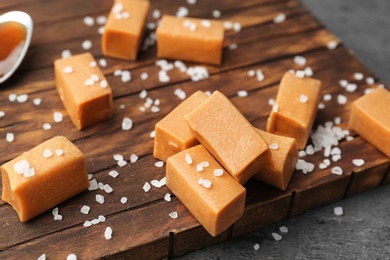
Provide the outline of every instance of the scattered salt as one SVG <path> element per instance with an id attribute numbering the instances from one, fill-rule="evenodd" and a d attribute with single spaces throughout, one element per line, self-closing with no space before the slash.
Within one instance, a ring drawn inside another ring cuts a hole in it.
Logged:
<path id="1" fill-rule="evenodd" d="M 190 165 L 191 163 L 192 165 L 192 158 L 191 157 L 187 152 L 185 156 L 186 163 Z"/>
<path id="2" fill-rule="evenodd" d="M 18 95 L 16 98 L 16 101 L 20 103 L 24 103 L 28 101 L 28 95 L 26 94 L 20 94 L 22 95 Z"/>
<path id="3" fill-rule="evenodd" d="M 275 103 L 275 99 L 271 98 L 268 100 L 268 104 L 271 106 L 273 106 Z"/>
<path id="4" fill-rule="evenodd" d="M 149 136 L 152 138 L 156 137 L 155 136 L 155 130 L 154 130 L 150 132 Z"/>
<path id="5" fill-rule="evenodd" d="M 93 26 L 95 21 L 94 20 L 92 17 L 88 16 L 84 17 L 83 21 L 85 25 L 89 26 Z"/>
<path id="6" fill-rule="evenodd" d="M 332 157 L 332 161 L 335 162 L 339 161 L 340 159 L 341 161 L 341 155 L 337 154 L 338 155 L 333 155 Z"/>
<path id="7" fill-rule="evenodd" d="M 354 79 L 359 81 L 363 79 L 364 77 L 365 76 L 361 73 L 359 72 L 355 72 L 357 73 L 354 73 L 353 78 L 354 76 Z"/>
<path id="8" fill-rule="evenodd" d="M 212 16 L 215 18 L 217 18 L 221 17 L 221 12 L 218 10 L 213 10 L 212 12 Z"/>
<path id="9" fill-rule="evenodd" d="M 332 95 L 330 94 L 327 94 L 323 95 L 323 100 L 326 101 L 331 101 L 332 99 Z"/>
<path id="10" fill-rule="evenodd" d="M 181 100 L 184 100 L 186 98 L 186 94 L 185 91 L 179 88 L 177 89 L 175 89 L 174 94 L 176 96 Z"/>
<path id="11" fill-rule="evenodd" d="M 169 82 L 170 81 L 170 77 L 168 76 L 166 71 L 162 70 L 160 70 L 158 74 L 159 78 L 159 81 L 163 83 Z"/>
<path id="12" fill-rule="evenodd" d="M 273 107 L 273 112 L 277 113 L 279 109 L 279 108 L 278 104 L 274 104 Z"/>
<path id="13" fill-rule="evenodd" d="M 48 130 L 52 128 L 50 127 L 52 127 L 50 123 L 44 123 L 42 126 L 44 130 Z"/>
<path id="14" fill-rule="evenodd" d="M 337 96 L 337 100 L 338 104 L 343 105 L 347 103 L 347 97 L 344 95 L 340 94 Z"/>
<path id="15" fill-rule="evenodd" d="M 124 83 L 126 83 L 130 81 L 131 81 L 131 72 L 127 70 L 123 71 L 122 72 L 121 77 L 121 81 Z"/>
<path id="16" fill-rule="evenodd" d="M 130 118 L 126 117 L 124 119 L 123 117 L 122 124 L 122 130 L 129 130 L 131 129 L 133 125 L 133 121 Z"/>
<path id="17" fill-rule="evenodd" d="M 334 41 L 330 41 L 327 43 L 327 47 L 330 51 L 331 50 L 336 48 L 338 44 L 337 41 L 336 41 L 332 40 Z"/>
<path id="18" fill-rule="evenodd" d="M 22 174 L 27 171 L 30 167 L 30 166 L 27 160 L 25 159 L 19 161 L 14 164 L 14 169 L 18 174 Z"/>
<path id="19" fill-rule="evenodd" d="M 203 180 L 201 185 L 206 188 L 211 188 L 212 182 L 210 180 L 204 179 Z"/>
<path id="20" fill-rule="evenodd" d="M 154 19 L 159 19 L 161 17 L 161 13 L 158 9 L 154 9 L 152 13 L 153 20 Z"/>
<path id="21" fill-rule="evenodd" d="M 6 141 L 9 142 L 13 142 L 15 138 L 14 134 L 12 133 L 7 133 L 6 136 Z"/>
<path id="22" fill-rule="evenodd" d="M 284 22 L 286 19 L 286 15 L 283 13 L 278 14 L 275 18 L 274 16 L 273 22 L 277 24 L 280 23 Z"/>
<path id="23" fill-rule="evenodd" d="M 82 206 L 82 208 L 80 210 L 81 213 L 85 214 L 89 214 L 90 208 L 89 206 L 86 205 Z"/>
<path id="24" fill-rule="evenodd" d="M 304 78 L 305 74 L 305 71 L 303 70 L 300 70 L 296 71 L 296 76 L 299 78 Z"/>
<path id="25" fill-rule="evenodd" d="M 348 85 L 348 81 L 344 79 L 343 79 L 339 81 L 339 85 L 344 88 Z"/>
<path id="26" fill-rule="evenodd" d="M 332 168 L 331 171 L 332 174 L 341 175 L 342 175 L 343 171 L 341 168 L 342 167 L 336 166 Z"/>
<path id="27" fill-rule="evenodd" d="M 102 67 L 106 67 L 107 65 L 107 61 L 104 59 L 100 59 L 99 61 L 99 65 Z"/>
<path id="28" fill-rule="evenodd" d="M 90 183 L 88 190 L 90 191 L 97 190 L 98 188 L 98 184 L 96 180 L 97 179 L 93 179 L 89 181 L 89 185 Z"/>
<path id="29" fill-rule="evenodd" d="M 347 92 L 351 93 L 356 91 L 358 86 L 357 85 L 357 84 L 352 83 L 348 83 L 348 84 L 345 89 L 346 89 Z"/>
<path id="30" fill-rule="evenodd" d="M 90 40 L 86 40 L 82 42 L 82 48 L 85 50 L 90 50 L 92 47 L 92 42 Z"/>
<path id="31" fill-rule="evenodd" d="M 142 80 L 147 80 L 148 78 L 148 73 L 146 72 L 144 72 L 140 74 L 141 81 Z"/>
<path id="32" fill-rule="evenodd" d="M 306 156 L 306 152 L 303 150 L 302 150 L 298 152 L 298 156 L 301 157 L 302 157 Z"/>
<path id="33" fill-rule="evenodd" d="M 313 155 L 315 153 L 313 145 L 309 144 L 308 146 L 307 144 L 305 151 L 307 155 Z"/>
<path id="34" fill-rule="evenodd" d="M 63 72 L 66 74 L 69 74 L 73 72 L 73 70 L 72 66 L 67 66 L 63 68 Z"/>
<path id="35" fill-rule="evenodd" d="M 84 227 L 88 227 L 92 226 L 92 222 L 87 220 L 88 221 L 85 221 L 83 225 Z"/>
<path id="36" fill-rule="evenodd" d="M 0 118 L 3 118 L 5 116 L 5 112 L 4 111 L 0 111 Z"/>
<path id="37" fill-rule="evenodd" d="M 269 149 L 274 150 L 278 150 L 279 148 L 278 144 L 276 143 L 271 143 L 273 144 L 269 145 Z"/>
<path id="38" fill-rule="evenodd" d="M 282 238 L 282 236 L 276 233 L 272 233 L 272 235 L 275 241 L 280 241 Z"/>
<path id="39" fill-rule="evenodd" d="M 254 246 L 254 250 L 257 251 L 260 249 L 260 246 L 257 242 Z"/>
<path id="40" fill-rule="evenodd" d="M 177 13 L 176 11 L 176 15 L 178 18 L 182 18 L 188 16 L 189 12 L 189 10 L 185 7 L 181 7 L 183 6 L 179 7 Z"/>
<path id="41" fill-rule="evenodd" d="M 61 149 L 56 149 L 55 152 L 57 156 L 62 156 L 63 152 L 63 150 Z"/>
<path id="42" fill-rule="evenodd" d="M 175 210 L 174 212 L 169 213 L 169 216 L 174 219 L 177 219 L 178 218 L 178 214 Z"/>
<path id="43" fill-rule="evenodd" d="M 167 193 L 166 193 L 164 197 L 164 200 L 170 202 L 171 200 L 171 194 Z"/>
<path id="44" fill-rule="evenodd" d="M 99 16 L 96 18 L 96 23 L 99 25 L 104 25 L 106 23 L 107 19 L 107 17 L 103 15 Z"/>
<path id="45" fill-rule="evenodd" d="M 152 106 L 151 111 L 153 113 L 158 113 L 160 110 L 161 109 L 157 106 Z"/>
<path id="46" fill-rule="evenodd" d="M 240 90 L 237 92 L 237 96 L 240 97 L 247 97 L 248 96 L 248 92 L 245 90 Z"/>
<path id="47" fill-rule="evenodd" d="M 352 162 L 355 166 L 359 167 L 364 165 L 365 163 L 366 162 L 362 159 L 353 159 Z"/>
<path id="48" fill-rule="evenodd" d="M 325 104 L 321 103 L 319 103 L 317 107 L 319 108 L 317 109 L 321 109 L 320 110 L 325 108 Z"/>
<path id="49" fill-rule="evenodd" d="M 120 202 L 123 204 L 127 203 L 128 199 L 127 197 L 121 197 Z"/>
<path id="50" fill-rule="evenodd" d="M 299 100 L 300 103 L 307 103 L 308 99 L 309 98 L 305 95 L 300 95 Z"/>
<path id="51" fill-rule="evenodd" d="M 113 170 L 108 173 L 111 177 L 115 178 L 120 174 L 115 170 Z"/>
<path id="52" fill-rule="evenodd" d="M 39 256 L 37 260 L 46 260 L 46 254 L 43 254 Z"/>
<path id="53" fill-rule="evenodd" d="M 103 190 L 107 193 L 112 193 L 113 192 L 113 188 L 108 184 L 105 184 L 103 188 Z"/>
<path id="54" fill-rule="evenodd" d="M 163 167 L 164 163 L 163 161 L 159 161 L 155 163 L 155 166 L 159 168 Z"/>
<path id="55" fill-rule="evenodd" d="M 106 227 L 104 234 L 104 236 L 106 240 L 110 240 L 112 237 L 112 231 L 111 227 Z"/>
<path id="56" fill-rule="evenodd" d="M 343 214 L 343 208 L 339 206 L 337 207 L 335 207 L 334 210 L 334 214 L 337 216 L 342 216 Z"/>
<path id="57" fill-rule="evenodd" d="M 63 121 L 63 114 L 60 112 L 54 112 L 53 115 L 54 121 L 58 123 Z"/>
<path id="58" fill-rule="evenodd" d="M 232 43 L 234 44 L 231 44 L 228 46 L 229 50 L 234 50 L 238 48 L 238 44 L 236 43 Z"/>
<path id="59" fill-rule="evenodd" d="M 203 170 L 203 166 L 201 164 L 197 164 L 196 169 L 198 172 L 204 171 Z"/>
<path id="60" fill-rule="evenodd" d="M 127 162 L 124 160 L 119 160 L 117 163 L 117 164 L 119 167 L 123 167 L 123 166 L 127 165 Z"/>
<path id="61" fill-rule="evenodd" d="M 52 156 L 53 155 L 50 149 L 48 148 L 46 148 L 43 153 L 43 157 L 46 158 L 48 158 Z"/>
<path id="62" fill-rule="evenodd" d="M 211 26 L 211 22 L 208 20 L 202 20 L 201 23 L 202 26 L 208 28 L 212 27 Z"/>
<path id="63" fill-rule="evenodd" d="M 224 172 L 223 169 L 215 169 L 213 173 L 213 175 L 217 177 L 222 176 Z"/>
<path id="64" fill-rule="evenodd" d="M 293 60 L 294 60 L 294 63 L 300 66 L 304 66 L 306 63 L 306 58 L 302 56 L 296 55 L 298 56 L 295 56 Z"/>
<path id="65" fill-rule="evenodd" d="M 305 174 L 309 173 L 313 171 L 315 167 L 314 164 L 307 162 L 301 159 L 299 159 L 296 165 L 296 170 L 303 170 L 301 171 Z"/>
<path id="66" fill-rule="evenodd" d="M 255 70 L 249 70 L 248 73 L 249 78 L 250 77 L 254 77 L 256 74 Z"/>
<path id="67" fill-rule="evenodd" d="M 131 163 L 135 163 L 138 159 L 139 158 L 136 154 L 132 154 L 130 157 L 130 161 Z"/>
<path id="68" fill-rule="evenodd" d="M 115 154 L 113 157 L 114 160 L 119 161 L 124 159 L 124 157 L 123 156 L 119 154 Z"/>
<path id="69" fill-rule="evenodd" d="M 70 50 L 66 49 L 67 50 L 63 50 L 61 55 L 63 59 L 64 58 L 67 58 L 73 55 L 71 54 Z"/>
<path id="70" fill-rule="evenodd" d="M 341 149 L 339 147 L 336 147 L 332 148 L 332 149 L 330 153 L 332 155 L 334 155 L 339 154 L 337 155 L 341 154 Z"/>
<path id="71" fill-rule="evenodd" d="M 241 24 L 237 22 L 233 23 L 233 29 L 236 33 L 237 32 L 241 31 Z"/>
<path id="72" fill-rule="evenodd" d="M 288 228 L 286 226 L 282 226 L 278 229 L 283 233 L 288 233 Z"/>
<path id="73" fill-rule="evenodd" d="M 103 204 L 105 201 L 104 196 L 100 195 L 101 194 L 96 194 L 95 198 L 97 203 Z"/>
<path id="74" fill-rule="evenodd" d="M 105 216 L 101 215 L 99 215 L 97 220 L 100 222 L 104 222 L 106 220 Z"/>
<path id="75" fill-rule="evenodd" d="M 106 88 L 107 88 L 108 84 L 109 83 L 105 80 L 102 80 L 99 85 L 101 86 L 99 87 Z"/>
<path id="76" fill-rule="evenodd" d="M 313 76 L 313 69 L 312 71 L 311 67 L 307 67 L 304 69 L 305 75 L 305 76 L 309 77 Z"/>
<path id="77" fill-rule="evenodd" d="M 89 64 L 90 67 L 96 67 L 97 65 L 96 61 L 91 61 Z"/>
<path id="78" fill-rule="evenodd" d="M 233 29 L 233 23 L 230 21 L 226 21 L 222 24 L 224 25 L 224 29 L 228 30 Z"/>
<path id="79" fill-rule="evenodd" d="M 366 83 L 369 85 L 373 85 L 375 82 L 374 78 L 370 77 L 367 77 L 366 79 Z"/>
<path id="80" fill-rule="evenodd" d="M 160 182 L 157 180 L 152 180 L 150 183 L 151 185 L 157 188 L 161 188 Z"/>

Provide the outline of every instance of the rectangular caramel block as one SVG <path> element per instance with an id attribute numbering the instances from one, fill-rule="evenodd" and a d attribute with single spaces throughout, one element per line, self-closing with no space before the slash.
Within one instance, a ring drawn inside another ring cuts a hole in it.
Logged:
<path id="1" fill-rule="evenodd" d="M 164 15 L 156 31 L 157 37 L 157 56 L 163 58 L 177 59 L 204 63 L 217 64 L 217 65 L 221 63 L 224 33 L 223 24 L 218 21 L 206 20 L 191 18 L 178 18 L 174 16 Z"/>
<path id="2" fill-rule="evenodd" d="M 255 174 L 254 178 L 266 183 L 277 188 L 281 190 L 285 190 L 295 169 L 298 159 L 298 150 L 296 142 L 294 138 L 286 137 L 273 134 L 257 129 L 256 129 L 259 134 L 266 142 L 268 144 L 271 155 L 271 157 L 264 166 L 259 172 Z"/>
<path id="3" fill-rule="evenodd" d="M 82 191 L 89 187 L 89 183 L 83 154 L 78 148 L 65 137 L 59 136 L 44 142 L 27 152 L 8 162 L 1 166 L 2 178 L 2 200 L 8 203 L 14 208 L 22 222 L 26 221 L 49 209 Z"/>
<path id="4" fill-rule="evenodd" d="M 154 149 L 153 154 L 155 158 L 165 161 L 171 156 L 181 151 L 191 147 L 199 143 L 195 138 L 184 118 L 184 115 L 188 114 L 205 101 L 209 97 L 203 91 L 198 91 L 189 97 L 173 110 L 171 112 L 155 125 L 155 130 Z"/>
<path id="5" fill-rule="evenodd" d="M 390 119 L 389 115 L 390 109 L 390 92 L 384 88 L 377 88 L 372 92 L 359 98 L 352 104 L 349 122 L 349 128 L 354 131 L 378 149 L 389 157 L 390 157 Z"/>
<path id="6" fill-rule="evenodd" d="M 228 99 L 228 98 L 218 91 L 215 91 L 209 98 L 193 111 L 184 116 L 195 137 L 239 183 L 243 184 L 264 166 L 270 155 L 268 150 L 268 146 L 266 143 L 248 121 Z"/>
<path id="7" fill-rule="evenodd" d="M 210 154 L 202 145 L 197 145 L 174 155 L 168 158 L 166 170 L 166 179 L 168 187 L 212 236 L 216 236 L 226 229 L 242 216 L 245 205 L 245 198 L 246 192 L 245 188 L 233 179 Z"/>
<path id="8" fill-rule="evenodd" d="M 306 77 L 302 78 L 298 77 L 293 73 L 287 72 L 281 80 L 278 91 L 275 104 L 268 119 L 267 128 L 268 132 L 284 136 L 295 138 L 299 149 L 304 149 L 308 140 L 313 123 L 317 112 L 317 108 L 320 96 L 321 82 L 315 79 Z"/>
<path id="9" fill-rule="evenodd" d="M 97 66 L 93 56 L 89 53 L 85 53 L 65 58 L 56 60 L 54 64 L 55 68 L 55 79 L 58 92 L 63 103 L 67 111 L 69 116 L 76 128 L 80 130 L 87 127 L 110 118 L 113 112 L 113 101 L 111 89 L 103 74 Z"/>
<path id="10" fill-rule="evenodd" d="M 150 4 L 147 0 L 116 0 L 109 14 L 102 38 L 102 51 L 104 55 L 116 58 L 131 60 L 135 60 L 137 56 L 143 33 L 146 19 Z"/>

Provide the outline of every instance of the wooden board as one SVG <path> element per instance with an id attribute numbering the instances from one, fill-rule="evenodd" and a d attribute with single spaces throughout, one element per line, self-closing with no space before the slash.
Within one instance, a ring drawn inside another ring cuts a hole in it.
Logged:
<path id="1" fill-rule="evenodd" d="M 209 79 L 193 83 L 188 76 L 176 70 L 168 72 L 172 81 L 165 83 L 158 82 L 155 46 L 141 53 L 136 63 L 106 58 L 108 65 L 102 69 L 113 89 L 115 110 L 114 116 L 108 121 L 82 131 L 76 130 L 70 121 L 55 89 L 54 80 L 53 61 L 60 57 L 63 50 L 68 49 L 74 54 L 85 52 L 80 45 L 86 39 L 93 41 L 91 52 L 98 60 L 102 58 L 98 26 L 89 27 L 83 24 L 83 17 L 107 15 L 113 1 L 90 0 L 86 1 L 3 0 L 0 4 L 0 13 L 15 10 L 27 11 L 33 18 L 35 23 L 32 44 L 24 62 L 16 75 L 0 87 L 0 109 L 7 114 L 0 121 L 0 164 L 6 162 L 53 136 L 64 135 L 74 142 L 85 154 L 88 171 L 100 182 L 109 184 L 115 191 L 109 195 L 101 191 L 84 192 L 58 205 L 63 221 L 54 221 L 50 210 L 26 223 L 20 223 L 16 214 L 9 205 L 0 200 L 0 259 L 38 258 L 44 252 L 49 259 L 65 259 L 68 254 L 75 253 L 79 258 L 154 259 L 173 257 L 250 231 L 263 226 L 390 182 L 388 171 L 390 160 L 357 135 L 353 141 L 341 141 L 342 160 L 331 164 L 341 166 L 345 172 L 340 176 L 331 174 L 330 169 L 321 170 L 318 166 L 324 157 L 322 152 L 303 158 L 316 165 L 314 172 L 307 174 L 296 171 L 287 190 L 283 192 L 254 180 L 247 182 L 247 198 L 244 216 L 227 230 L 215 238 L 211 237 L 175 197 L 168 203 L 162 198 L 170 191 L 165 187 L 153 188 L 146 194 L 142 188 L 145 182 L 164 177 L 166 168 L 155 168 L 152 154 L 153 140 L 150 135 L 155 123 L 181 102 L 173 93 L 179 87 L 189 95 L 197 90 L 212 91 L 217 89 L 226 94 L 255 127 L 264 129 L 271 108 L 268 104 L 269 98 L 275 98 L 279 81 L 288 69 L 303 69 L 292 61 L 295 55 L 303 55 L 314 72 L 314 76 L 323 82 L 322 94 L 332 94 L 332 101 L 323 101 L 326 107 L 318 112 L 314 128 L 337 117 L 341 118 L 340 128 L 346 129 L 351 102 L 360 97 L 369 86 L 363 81 L 353 80 L 353 73 L 358 72 L 375 78 L 377 86 L 379 81 L 341 42 L 335 50 L 329 50 L 326 46 L 329 41 L 338 39 L 321 25 L 308 11 L 295 0 L 235 0 L 213 1 L 198 0 L 196 5 L 189 5 L 183 0 L 153 0 L 151 10 L 158 9 L 164 14 L 175 14 L 180 5 L 188 7 L 191 16 L 212 19 L 211 10 L 221 10 L 221 20 L 240 22 L 243 28 L 240 32 L 226 31 L 222 66 L 206 66 L 210 74 Z M 160 113 L 142 112 L 138 109 L 145 102 L 138 95 L 142 89 L 148 90 L 148 97 L 161 100 Z M 128 162 L 132 152 L 140 156 L 138 162 L 121 167 L 117 166 L 113 154 L 122 154 Z M 117 69 L 130 69 L 133 81 L 124 84 L 112 72 Z M 337 84 L 341 78 L 358 84 L 358 91 L 349 94 Z M 7 100 L 10 93 L 30 95 L 28 102 L 21 104 Z M 248 76 L 247 71 L 261 69 L 265 75 L 265 80 L 260 82 Z M 84 221 L 93 219 L 104 214 L 106 221 L 88 228 L 83 227 Z M 129 131 L 120 130 L 123 117 L 131 117 L 135 126 Z M 280 13 L 286 13 L 287 20 L 276 25 L 272 19 Z M 56 124 L 52 118 L 55 111 L 64 113 L 64 121 Z M 347 105 L 338 105 L 336 98 L 338 94 L 347 95 Z M 363 158 L 366 162 L 364 166 L 356 167 L 351 163 L 353 158 Z M 104 230 L 109 225 L 113 230 L 113 238 L 105 241 Z M 106 201 L 102 206 L 95 201 L 95 194 L 104 194 Z M 90 205 L 91 211 L 87 216 L 79 212 L 82 205 Z M 5 142 L 6 133 L 15 133 L 15 140 L 11 143 Z M 247 90 L 249 95 L 243 99 L 236 96 L 238 90 Z M 121 174 L 115 179 L 107 174 L 111 170 L 116 170 Z M 35 98 L 42 98 L 42 104 L 36 107 L 31 101 Z M 139 77 L 142 72 L 149 73 L 149 79 L 144 81 Z M 179 216 L 176 220 L 169 217 L 171 211 L 177 211 Z M 50 123 L 53 129 L 43 130 L 43 123 Z M 237 42 L 238 48 L 231 51 L 227 46 Z M 129 201 L 122 205 L 119 199 L 125 195 Z M 154 21 L 150 14 L 147 21 Z"/>

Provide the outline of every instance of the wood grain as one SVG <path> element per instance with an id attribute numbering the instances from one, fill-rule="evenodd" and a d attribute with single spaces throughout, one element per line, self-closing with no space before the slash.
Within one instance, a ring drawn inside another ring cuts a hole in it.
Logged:
<path id="1" fill-rule="evenodd" d="M 325 158 L 322 152 L 303 158 L 317 165 L 314 171 L 306 175 L 296 170 L 286 191 L 281 191 L 252 179 L 245 186 L 247 190 L 246 207 L 243 217 L 216 238 L 211 237 L 175 197 L 170 203 L 163 199 L 165 194 L 170 192 L 167 187 L 153 188 L 147 193 L 142 190 L 143 184 L 154 179 L 159 180 L 165 176 L 165 168 L 157 168 L 152 154 L 153 140 L 150 136 L 155 124 L 182 101 L 172 94 L 180 87 L 188 96 L 197 90 L 210 91 L 219 90 L 227 96 L 256 128 L 264 129 L 271 108 L 267 100 L 276 97 L 279 82 L 284 73 L 290 69 L 298 70 L 304 68 L 293 63 L 294 55 L 303 55 L 314 72 L 314 77 L 323 82 L 322 94 L 332 94 L 332 101 L 322 101 L 326 109 L 319 110 L 313 129 L 337 117 L 341 118 L 340 128 L 347 129 L 350 104 L 363 94 L 368 85 L 363 81 L 353 80 L 353 72 L 360 72 L 379 81 L 341 42 L 335 50 L 329 50 L 326 46 L 329 41 L 338 39 L 321 25 L 308 11 L 295 0 L 252 0 L 200 1 L 192 7 L 180 0 L 153 1 L 151 10 L 158 9 L 165 14 L 174 14 L 180 6 L 189 7 L 191 16 L 212 19 L 211 10 L 221 10 L 221 20 L 241 22 L 241 32 L 226 31 L 222 66 L 206 66 L 211 76 L 206 80 L 195 82 L 176 69 L 168 72 L 171 82 L 159 83 L 155 47 L 142 51 L 136 63 L 106 58 L 109 66 L 101 68 L 113 90 L 115 112 L 113 117 L 105 122 L 81 131 L 74 128 L 58 96 L 54 82 L 53 61 L 61 57 L 62 50 L 68 49 L 74 54 L 84 52 L 80 44 L 87 39 L 93 42 L 91 52 L 97 60 L 102 58 L 98 25 L 90 27 L 83 25 L 83 17 L 107 15 L 113 1 L 20 0 L 16 1 L 3 0 L 0 4 L 0 13 L 16 8 L 31 14 L 36 25 L 31 47 L 21 68 L 12 78 L 0 87 L 0 109 L 6 113 L 0 122 L 0 164 L 6 162 L 53 136 L 65 135 L 85 154 L 88 172 L 99 182 L 109 184 L 115 191 L 106 195 L 102 190 L 84 192 L 58 205 L 63 221 L 54 221 L 50 210 L 26 223 L 20 223 L 15 212 L 9 205 L 0 200 L 0 220 L 3 228 L 0 234 L 0 259 L 38 258 L 44 252 L 50 259 L 63 258 L 74 252 L 79 258 L 138 259 L 157 259 L 177 256 L 245 233 L 255 229 L 390 182 L 389 170 L 390 160 L 372 146 L 356 135 L 354 141 L 341 141 L 342 160 L 331 164 L 341 166 L 345 172 L 341 176 L 330 174 L 330 168 L 319 170 L 318 165 Z M 137 95 L 144 89 L 148 91 L 148 97 L 161 100 L 160 113 L 142 112 L 138 109 L 146 102 Z M 122 154 L 128 162 L 132 153 L 139 155 L 138 162 L 119 167 L 113 158 L 113 154 Z M 349 94 L 337 84 L 341 78 L 358 84 L 358 91 Z M 131 70 L 132 80 L 125 84 L 112 73 L 117 69 Z M 29 94 L 28 102 L 21 104 L 7 100 L 11 93 Z M 83 227 L 84 221 L 94 219 L 101 215 L 106 216 L 106 221 L 88 228 Z M 123 117 L 131 117 L 135 126 L 129 131 L 120 130 Z M 261 69 L 265 76 L 264 82 L 248 76 L 248 71 Z M 273 23 L 273 18 L 280 13 L 286 13 L 287 20 L 280 24 Z M 55 111 L 64 113 L 64 121 L 56 124 L 52 116 Z M 112 240 L 105 240 L 103 234 L 108 225 L 114 231 Z M 347 105 L 338 105 L 336 98 L 339 94 L 347 95 Z M 89 205 L 92 211 L 87 216 L 79 212 L 82 205 Z M 104 194 L 106 201 L 102 206 L 95 201 L 96 194 Z M 7 143 L 4 136 L 10 132 L 15 133 L 15 142 Z M 361 167 L 354 166 L 351 161 L 361 157 L 366 163 Z M 243 99 L 237 96 L 238 90 L 247 90 L 249 95 Z M 107 174 L 115 169 L 121 174 L 115 179 Z M 35 98 L 42 98 L 42 104 L 36 107 L 31 101 Z M 174 211 L 178 212 L 179 218 L 173 220 L 168 214 Z M 139 75 L 148 72 L 149 80 L 142 81 Z M 43 123 L 50 123 L 53 129 L 43 130 Z M 229 44 L 238 43 L 238 49 L 230 50 Z M 129 198 L 126 204 L 119 203 L 123 196 Z M 147 22 L 156 22 L 150 14 Z M 199 65 L 187 62 L 188 66 Z"/>

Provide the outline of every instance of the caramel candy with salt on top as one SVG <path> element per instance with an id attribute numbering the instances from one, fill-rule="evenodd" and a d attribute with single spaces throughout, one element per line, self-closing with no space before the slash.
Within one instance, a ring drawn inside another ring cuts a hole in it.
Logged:
<path id="1" fill-rule="evenodd" d="M 111 89 L 103 74 L 97 66 L 93 56 L 89 53 L 85 53 L 65 58 L 56 60 L 54 64 L 55 68 L 55 79 L 58 92 L 63 103 L 67 111 L 69 116 L 76 128 L 80 130 L 87 127 L 110 118 L 113 112 L 113 101 Z"/>
<path id="2" fill-rule="evenodd" d="M 22 222 L 26 221 L 53 207 L 71 197 L 88 188 L 89 184 L 85 163 L 84 156 L 78 148 L 65 137 L 59 136 L 44 142 L 27 152 L 1 166 L 2 178 L 2 200 L 8 203 L 14 208 Z"/>
<path id="3" fill-rule="evenodd" d="M 210 97 L 191 113 L 184 116 L 195 137 L 239 183 L 243 184 L 248 180 L 265 165 L 270 155 L 267 144 L 248 121 L 228 99 L 228 98 L 218 91 L 215 91 Z"/>
<path id="4" fill-rule="evenodd" d="M 389 115 L 390 107 L 390 91 L 384 88 L 377 88 L 372 92 L 361 97 L 352 103 L 351 112 L 349 120 L 349 128 L 357 133 L 371 144 L 389 157 L 390 157 L 390 119 Z"/>
<path id="5" fill-rule="evenodd" d="M 189 97 L 155 125 L 155 130 L 154 149 L 153 154 L 155 158 L 165 161 L 171 156 L 181 151 L 196 145 L 200 143 L 195 138 L 185 120 L 184 115 L 188 114 L 205 101 L 209 97 L 203 91 L 197 91 Z"/>
<path id="6" fill-rule="evenodd" d="M 140 0 L 118 0 L 114 2 L 113 7 L 110 12 L 104 30 L 102 41 L 102 51 L 104 55 L 116 58 L 131 60 L 135 60 L 137 56 L 145 25 L 145 21 L 149 10 L 150 4 L 148 1 Z"/>
<path id="7" fill-rule="evenodd" d="M 321 82 L 315 79 L 305 77 L 303 78 L 297 77 L 294 73 L 287 72 L 282 79 L 279 87 L 276 99 L 275 104 L 268 119 L 267 128 L 268 132 L 284 136 L 295 138 L 299 149 L 304 149 L 308 140 L 313 123 L 317 112 L 317 108 L 320 97 Z"/>
<path id="8" fill-rule="evenodd" d="M 245 204 L 245 198 L 246 192 L 245 188 L 232 178 L 209 153 L 201 144 L 173 155 L 167 159 L 166 176 L 167 186 L 172 192 L 184 205 L 212 236 L 216 236 L 225 230 L 243 215 Z M 206 162 L 210 165 L 202 167 L 202 171 L 197 171 L 197 165 Z M 223 171 L 222 175 L 218 176 L 213 175 L 216 168 L 218 173 Z M 191 164 L 187 162 L 189 155 Z"/>
<path id="9" fill-rule="evenodd" d="M 267 162 L 265 166 L 257 173 L 253 177 L 257 179 L 281 190 L 285 190 L 295 169 L 298 159 L 298 151 L 296 142 L 294 138 L 286 137 L 273 134 L 257 129 L 256 129 L 259 134 L 266 142 L 269 146 L 269 149 L 272 156 Z"/>
<path id="10" fill-rule="evenodd" d="M 157 37 L 157 56 L 163 58 L 177 59 L 218 65 L 221 64 L 224 33 L 224 28 L 222 23 L 218 21 L 197 19 L 185 17 L 186 18 L 179 18 L 172 16 L 164 15 L 156 31 Z"/>

